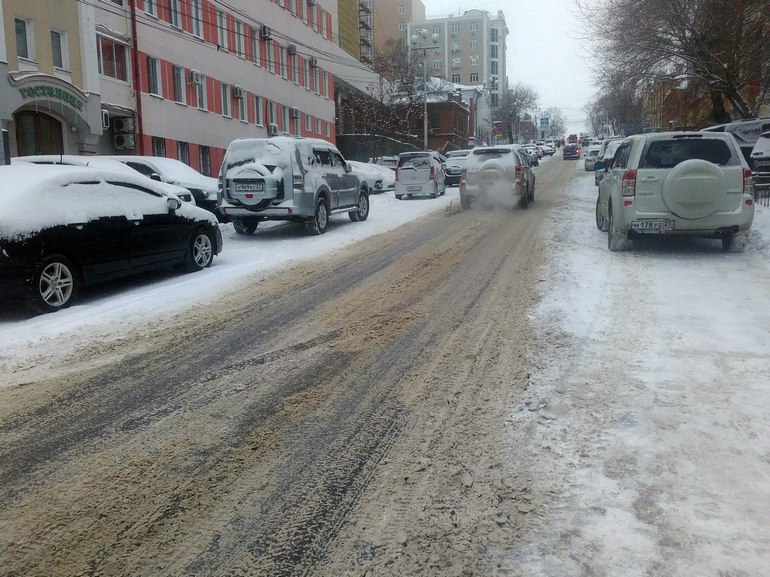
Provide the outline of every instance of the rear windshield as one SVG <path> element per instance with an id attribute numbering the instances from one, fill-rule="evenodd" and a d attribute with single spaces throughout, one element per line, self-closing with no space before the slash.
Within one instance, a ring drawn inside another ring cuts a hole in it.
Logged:
<path id="1" fill-rule="evenodd" d="M 761 136 L 757 141 L 752 152 L 752 156 L 757 157 L 764 158 L 770 158 L 770 133 L 766 133 Z"/>
<path id="2" fill-rule="evenodd" d="M 730 146 L 724 140 L 713 138 L 681 138 L 683 139 L 655 140 L 649 143 L 646 151 L 641 158 L 639 168 L 671 168 L 688 159 L 699 159 L 708 161 L 720 166 L 739 165 L 740 161 L 734 156 Z"/>
<path id="3" fill-rule="evenodd" d="M 512 154 L 512 149 L 506 148 L 486 148 L 484 149 L 476 149 L 471 153 L 475 156 L 482 156 L 491 158 L 494 157 L 499 157 L 504 154 Z"/>
<path id="4" fill-rule="evenodd" d="M 398 167 L 401 168 L 426 168 L 430 167 L 430 155 L 409 155 L 407 156 L 399 156 Z"/>

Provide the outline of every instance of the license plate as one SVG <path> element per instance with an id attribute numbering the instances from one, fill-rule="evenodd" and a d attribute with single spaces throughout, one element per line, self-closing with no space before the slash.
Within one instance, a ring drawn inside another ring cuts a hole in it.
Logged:
<path id="1" fill-rule="evenodd" d="M 236 192 L 263 192 L 263 183 L 236 183 L 235 188 Z"/>
<path id="2" fill-rule="evenodd" d="M 755 160 L 755 165 L 759 168 L 770 168 L 770 160 L 763 160 L 761 161 L 757 160 L 756 162 Z"/>
<path id="3" fill-rule="evenodd" d="M 419 186 L 407 186 L 407 191 L 421 191 L 423 187 Z"/>
<path id="4" fill-rule="evenodd" d="M 649 219 L 651 220 L 632 221 L 632 230 L 639 232 L 652 232 L 650 233 L 674 230 L 673 221 L 666 219 Z"/>

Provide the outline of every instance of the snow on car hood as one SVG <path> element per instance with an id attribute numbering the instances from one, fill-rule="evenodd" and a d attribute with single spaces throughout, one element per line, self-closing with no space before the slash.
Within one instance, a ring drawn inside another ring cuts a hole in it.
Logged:
<path id="1" fill-rule="evenodd" d="M 52 226 L 67 223 L 85 223 L 106 215 L 122 215 L 129 219 L 142 218 L 133 208 L 122 203 L 96 196 L 84 187 L 77 187 L 76 183 L 112 182 L 129 184 L 153 190 L 164 198 L 162 190 L 153 186 L 144 176 L 86 167 L 36 165 L 32 164 L 20 164 L 0 167 L 0 238 L 20 238 Z M 209 212 L 187 203 L 183 203 L 175 213 L 192 220 L 206 220 L 217 226 L 216 217 Z M 57 198 L 62 188 L 69 185 L 66 203 Z"/>

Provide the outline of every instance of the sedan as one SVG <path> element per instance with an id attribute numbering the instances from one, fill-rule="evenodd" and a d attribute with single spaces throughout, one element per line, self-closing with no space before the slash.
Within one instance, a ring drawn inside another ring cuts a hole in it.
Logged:
<path id="1" fill-rule="evenodd" d="M 30 308 L 37 312 L 52 312 L 73 305 L 81 287 L 164 267 L 182 266 L 189 271 L 198 271 L 210 266 L 223 247 L 216 217 L 209 212 L 166 194 L 151 181 L 138 175 L 83 167 L 30 165 L 20 164 L 0 168 L 0 204 L 0 295 L 23 295 Z"/>

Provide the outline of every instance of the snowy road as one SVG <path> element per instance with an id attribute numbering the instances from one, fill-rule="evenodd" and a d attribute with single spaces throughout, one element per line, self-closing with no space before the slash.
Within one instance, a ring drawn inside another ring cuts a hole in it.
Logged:
<path id="1" fill-rule="evenodd" d="M 92 295 L 72 310 L 34 319 L 7 309 L 0 318 L 0 492 L 0 575 L 341 575 L 672 576 L 763 577 L 770 562 L 770 389 L 770 313 L 765 305 L 770 279 L 768 208 L 760 207 L 747 253 L 726 255 L 717 241 L 689 240 L 638 243 L 630 253 L 610 253 L 593 222 L 594 185 L 579 163 L 553 158 L 539 167 L 536 203 L 525 212 L 455 211 L 456 189 L 437 201 L 395 201 L 391 194 L 373 198 L 371 228 L 338 221 L 322 239 L 309 239 L 284 226 L 260 231 L 253 239 L 228 235 L 221 261 L 199 275 L 157 276 L 155 283 L 126 283 Z M 370 231 L 386 233 L 353 246 Z"/>

